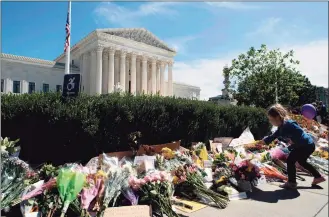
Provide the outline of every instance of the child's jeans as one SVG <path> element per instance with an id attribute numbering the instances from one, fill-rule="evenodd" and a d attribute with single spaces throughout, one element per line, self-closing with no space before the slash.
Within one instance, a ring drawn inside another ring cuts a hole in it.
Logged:
<path id="1" fill-rule="evenodd" d="M 288 181 L 292 183 L 296 183 L 296 162 L 297 162 L 304 168 L 310 172 L 314 177 L 314 178 L 318 178 L 322 176 L 321 175 L 311 164 L 307 163 L 307 160 L 312 153 L 314 152 L 315 148 L 315 144 L 310 144 L 306 146 L 302 146 L 292 150 L 289 155 L 287 159 L 288 180 Z"/>

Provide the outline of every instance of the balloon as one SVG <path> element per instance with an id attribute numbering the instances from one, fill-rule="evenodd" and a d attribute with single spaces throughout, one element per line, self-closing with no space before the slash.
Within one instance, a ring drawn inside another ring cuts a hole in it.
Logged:
<path id="1" fill-rule="evenodd" d="M 316 116 L 316 108 L 311 104 L 304 104 L 306 105 L 302 106 L 301 112 L 304 117 L 311 120 Z"/>

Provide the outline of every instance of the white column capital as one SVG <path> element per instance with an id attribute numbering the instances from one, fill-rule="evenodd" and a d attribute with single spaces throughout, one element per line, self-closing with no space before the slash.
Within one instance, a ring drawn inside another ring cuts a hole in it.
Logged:
<path id="1" fill-rule="evenodd" d="M 92 56 L 96 55 L 97 50 L 95 49 L 94 49 L 90 51 L 90 53 Z"/>
<path id="2" fill-rule="evenodd" d="M 132 58 L 137 58 L 138 53 L 134 52 L 132 52 L 131 55 Z"/>
<path id="3" fill-rule="evenodd" d="M 120 51 L 120 56 L 122 57 L 126 57 L 127 53 L 127 50 L 123 49 Z"/>
<path id="4" fill-rule="evenodd" d="M 171 60 L 167 62 L 168 64 L 168 66 L 172 67 L 174 63 L 175 62 Z"/>
<path id="5" fill-rule="evenodd" d="M 150 58 L 145 54 L 142 54 L 141 57 L 141 58 L 143 62 L 148 62 L 146 61 Z"/>
<path id="6" fill-rule="evenodd" d="M 95 49 L 96 52 L 102 52 L 104 49 L 104 47 L 102 46 L 97 46 Z"/>
<path id="7" fill-rule="evenodd" d="M 155 57 L 151 57 L 151 61 L 152 65 L 156 65 L 158 59 Z"/>
<path id="8" fill-rule="evenodd" d="M 103 55 L 103 59 L 109 58 L 108 57 L 109 55 L 108 50 L 104 50 Z"/>

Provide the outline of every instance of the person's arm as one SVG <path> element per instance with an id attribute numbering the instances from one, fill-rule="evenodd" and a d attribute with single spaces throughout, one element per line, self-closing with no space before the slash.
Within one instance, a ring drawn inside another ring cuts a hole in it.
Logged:
<path id="1" fill-rule="evenodd" d="M 263 141 L 266 145 L 269 145 L 271 143 L 280 136 L 279 129 L 276 131 L 271 135 L 264 138 Z"/>

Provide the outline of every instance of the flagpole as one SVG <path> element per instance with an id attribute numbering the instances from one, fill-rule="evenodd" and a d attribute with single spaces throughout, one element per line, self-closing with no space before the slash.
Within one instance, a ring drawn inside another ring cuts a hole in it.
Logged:
<path id="1" fill-rule="evenodd" d="M 69 35 L 67 35 L 66 43 L 68 43 L 68 45 L 66 49 L 66 53 L 65 68 L 65 74 L 70 74 L 70 39 L 71 29 L 70 31 L 71 27 L 71 1 L 69 1 L 68 4 L 68 15 L 67 20 L 69 27 Z"/>

